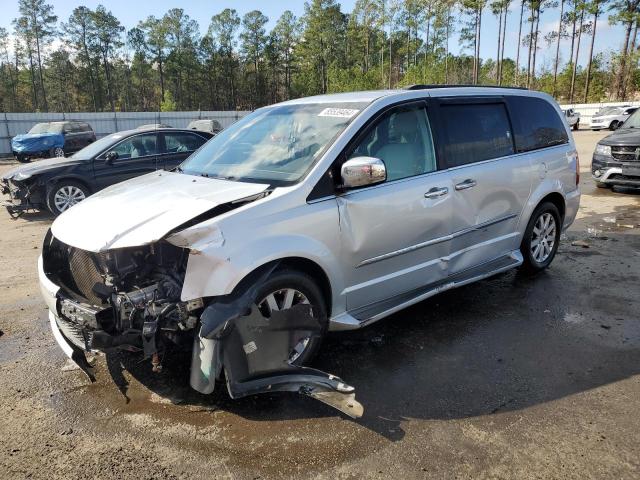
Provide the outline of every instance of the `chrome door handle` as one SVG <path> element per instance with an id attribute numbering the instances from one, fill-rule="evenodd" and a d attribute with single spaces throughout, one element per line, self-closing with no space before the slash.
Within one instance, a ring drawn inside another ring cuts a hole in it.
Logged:
<path id="1" fill-rule="evenodd" d="M 446 195 L 449 191 L 447 187 L 440 188 L 434 187 L 424 194 L 424 197 L 430 199 L 437 198 Z"/>
<path id="2" fill-rule="evenodd" d="M 475 187 L 477 184 L 476 180 L 468 179 L 464 181 L 455 185 L 455 189 L 458 191 L 467 189 Z"/>

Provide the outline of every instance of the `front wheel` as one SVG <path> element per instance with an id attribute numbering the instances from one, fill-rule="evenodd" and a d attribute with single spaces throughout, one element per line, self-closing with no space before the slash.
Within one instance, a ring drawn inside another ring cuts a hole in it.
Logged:
<path id="1" fill-rule="evenodd" d="M 289 356 L 290 363 L 298 366 L 308 364 L 317 352 L 327 328 L 327 308 L 321 291 L 314 280 L 306 274 L 293 269 L 282 269 L 274 272 L 257 290 L 255 296 L 258 308 L 264 317 L 268 319 L 274 311 L 285 310 L 299 304 L 309 304 L 314 318 L 320 323 L 320 335 L 316 337 L 293 339 Z"/>
<path id="2" fill-rule="evenodd" d="M 607 183 L 601 182 L 596 181 L 595 183 L 597 188 L 607 189 L 612 187 L 608 184 Z"/>
<path id="3" fill-rule="evenodd" d="M 575 131 L 579 130 L 579 122 L 576 122 L 573 127 L 574 132 Z"/>
<path id="4" fill-rule="evenodd" d="M 561 218 L 557 208 L 552 202 L 545 202 L 537 207 L 530 219 L 523 238 L 520 249 L 524 259 L 522 270 L 528 273 L 537 273 L 547 268 L 553 260 L 557 251 L 559 244 L 561 228 Z"/>
<path id="5" fill-rule="evenodd" d="M 87 187 L 80 183 L 70 180 L 63 180 L 52 187 L 47 196 L 47 205 L 49 209 L 56 217 L 74 205 L 85 199 L 89 194 Z"/>
<path id="6" fill-rule="evenodd" d="M 65 153 L 63 148 L 61 147 L 56 147 L 51 150 L 50 157 L 63 158 L 65 157 Z"/>

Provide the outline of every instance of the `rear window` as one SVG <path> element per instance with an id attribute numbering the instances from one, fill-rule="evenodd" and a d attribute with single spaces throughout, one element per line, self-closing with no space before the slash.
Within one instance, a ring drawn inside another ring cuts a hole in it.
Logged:
<path id="1" fill-rule="evenodd" d="M 441 116 L 447 136 L 447 141 L 444 147 L 445 158 L 448 166 L 453 167 L 510 155 L 514 153 L 511 129 L 506 109 L 504 103 L 491 103 L 489 104 L 442 104 L 441 109 Z"/>
<path id="2" fill-rule="evenodd" d="M 569 140 L 564 123 L 553 106 L 547 101 L 541 98 L 520 96 L 511 96 L 506 98 L 511 111 L 514 129 L 516 149 L 517 152 L 525 152 L 557 145 L 566 144 Z"/>

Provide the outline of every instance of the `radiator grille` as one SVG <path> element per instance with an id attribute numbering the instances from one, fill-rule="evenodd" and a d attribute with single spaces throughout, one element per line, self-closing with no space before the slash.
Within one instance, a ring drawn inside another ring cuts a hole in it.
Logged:
<path id="1" fill-rule="evenodd" d="M 91 253 L 86 251 L 74 248 L 70 248 L 69 253 L 69 264 L 71 276 L 77 288 L 77 293 L 79 293 L 91 303 L 95 305 L 100 305 L 103 301 L 93 292 L 93 288 L 96 283 L 103 283 L 103 279 L 99 271 L 95 261 Z"/>
<path id="2" fill-rule="evenodd" d="M 640 156 L 640 147 L 632 146 L 620 146 L 611 148 L 613 158 L 623 161 L 632 162 L 638 161 L 638 157 Z"/>

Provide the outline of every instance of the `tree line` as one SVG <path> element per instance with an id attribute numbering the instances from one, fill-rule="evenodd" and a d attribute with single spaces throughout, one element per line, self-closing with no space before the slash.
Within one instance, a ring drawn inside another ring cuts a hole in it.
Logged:
<path id="1" fill-rule="evenodd" d="M 12 29 L 0 28 L 0 109 L 9 112 L 32 111 L 105 111 L 246 110 L 295 97 L 332 92 L 396 87 L 416 83 L 439 84 L 489 84 L 519 86 L 546 91 L 565 103 L 629 99 L 640 87 L 638 28 L 640 17 L 640 0 L 524 0 L 521 4 L 510 0 L 358 0 L 352 12 L 344 13 L 336 0 L 308 0 L 300 18 L 285 10 L 269 32 L 266 27 L 270 19 L 257 9 L 241 16 L 231 7 L 213 15 L 205 30 L 181 8 L 171 9 L 160 18 L 149 16 L 128 31 L 106 6 L 75 8 L 68 19 L 59 19 L 47 0 L 19 0 L 19 17 L 12 21 Z M 620 51 L 594 55 L 598 24 L 606 15 L 610 24 L 623 26 L 624 37 Z M 480 58 L 481 44 L 489 34 L 498 37 L 495 56 Z M 518 31 L 515 58 L 504 57 L 507 33 Z M 489 16 L 495 16 L 499 28 L 487 31 L 482 22 Z M 558 25 L 550 34 L 541 34 L 541 20 Z M 540 50 L 552 53 L 552 62 L 541 65 Z M 451 52 L 453 37 L 461 42 L 457 55 Z M 587 48 L 587 65 L 580 65 L 577 60 Z"/>

